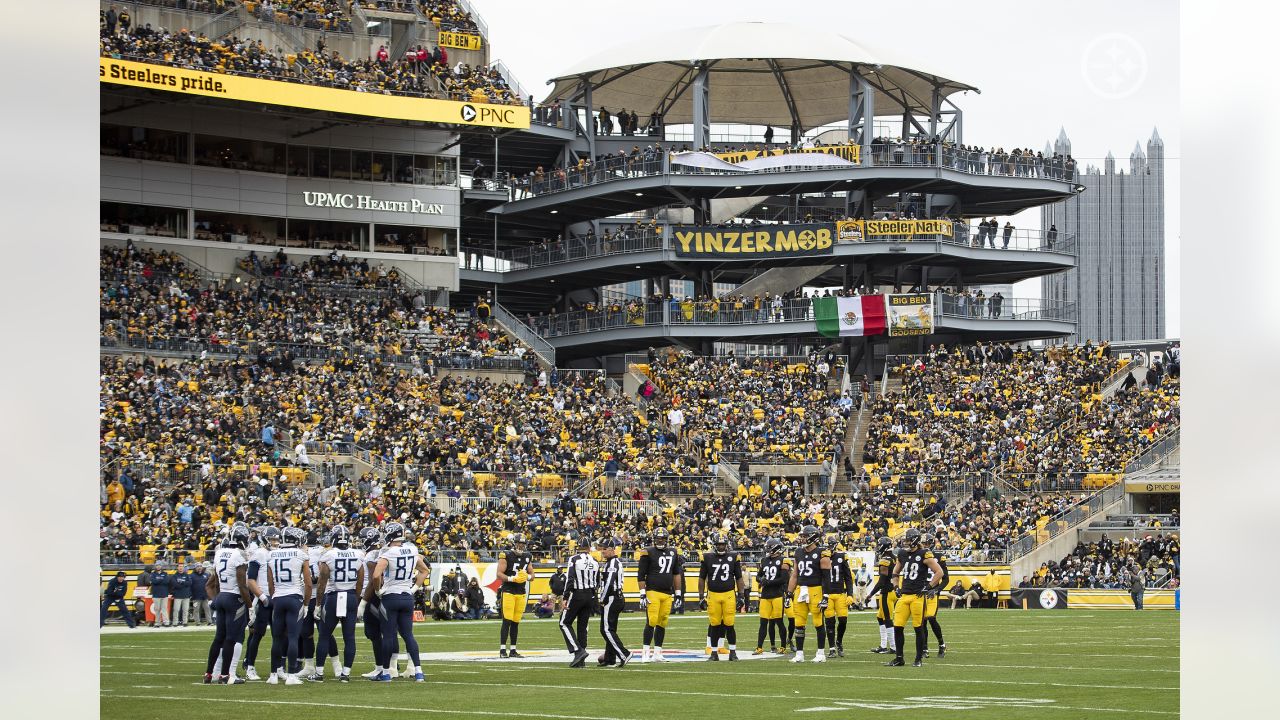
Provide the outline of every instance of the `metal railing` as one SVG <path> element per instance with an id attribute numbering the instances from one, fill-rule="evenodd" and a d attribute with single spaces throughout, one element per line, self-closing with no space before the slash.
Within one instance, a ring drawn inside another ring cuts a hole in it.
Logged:
<path id="1" fill-rule="evenodd" d="M 1070 322 L 1076 322 L 1076 303 L 1030 298 L 1003 298 L 998 304 L 987 297 L 981 304 L 972 298 L 964 298 L 935 291 L 935 311 L 939 316 L 980 320 L 1044 320 Z"/>
<path id="2" fill-rule="evenodd" d="M 664 174 L 681 175 L 752 175 L 833 170 L 832 166 L 815 167 L 804 162 L 811 154 L 796 152 L 796 165 L 786 165 L 752 170 L 739 168 L 704 168 L 672 162 L 674 154 L 665 154 L 660 158 L 626 158 L 610 156 L 584 169 L 555 170 L 542 179 L 525 180 L 519 184 L 515 199 L 602 184 L 616 180 Z M 872 151 L 861 165 L 851 163 L 848 167 L 932 167 L 968 174 L 1075 182 L 1075 170 L 1057 166 L 1053 163 L 1016 161 L 983 160 L 981 152 L 970 162 L 968 153 L 962 153 L 950 146 L 938 144 L 922 144 L 918 145 L 889 143 L 871 145 Z"/>
<path id="3" fill-rule="evenodd" d="M 1088 520 L 1124 496 L 1124 481 L 1119 481 L 1087 497 L 1072 507 L 1052 517 L 1042 528 L 1030 531 L 1012 540 L 1008 545 L 1010 560 L 1025 556 L 1041 545 L 1050 541 L 1077 525 Z"/>
<path id="4" fill-rule="evenodd" d="M 1137 362 L 1135 358 L 1130 358 L 1106 378 L 1099 383 L 1099 393 L 1104 397 L 1111 395 L 1125 383 L 1126 376 L 1130 375 Z"/>
<path id="5" fill-rule="evenodd" d="M 1141 453 L 1126 464 L 1125 469 L 1126 474 L 1132 474 L 1160 466 L 1163 460 L 1180 447 L 1180 423 L 1160 437 Z"/>
<path id="6" fill-rule="evenodd" d="M 466 269 L 506 272 L 582 261 L 594 257 L 629 254 L 667 249 L 668 245 L 661 230 L 646 230 L 608 238 L 600 237 L 574 237 L 524 248 L 504 250 L 474 246 L 461 248 L 461 268 Z"/>
<path id="7" fill-rule="evenodd" d="M 497 303 L 493 303 L 491 310 L 492 316 L 501 326 L 504 330 L 526 344 L 541 361 L 545 367 L 552 368 L 556 366 L 555 348 L 543 337 L 539 335 L 505 308 Z"/>

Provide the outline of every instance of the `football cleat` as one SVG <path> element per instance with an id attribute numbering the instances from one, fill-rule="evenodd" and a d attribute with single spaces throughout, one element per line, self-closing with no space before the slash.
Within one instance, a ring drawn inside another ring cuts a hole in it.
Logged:
<path id="1" fill-rule="evenodd" d="M 846 655 L 842 646 L 838 646 L 840 647 L 837 647 L 837 653 L 836 653 L 838 657 L 842 658 Z"/>
<path id="2" fill-rule="evenodd" d="M 204 684 L 212 684 L 213 677 L 211 673 L 205 673 L 204 676 Z"/>
<path id="3" fill-rule="evenodd" d="M 508 652 L 507 657 L 510 658 L 521 658 L 525 657 L 520 654 L 513 648 Z"/>
<path id="4" fill-rule="evenodd" d="M 831 647 L 826 649 L 826 656 L 829 658 L 836 656 L 836 649 L 833 647 Z"/>
<path id="5" fill-rule="evenodd" d="M 425 675 L 421 672 L 417 672 L 414 676 L 414 681 L 420 683 L 425 681 Z"/>
<path id="6" fill-rule="evenodd" d="M 628 651 L 625 655 L 621 656 L 617 662 L 616 667 L 621 668 L 625 667 L 634 657 L 634 652 Z"/>
<path id="7" fill-rule="evenodd" d="M 752 656 L 758 656 L 764 654 L 762 647 L 758 647 L 753 651 Z M 776 653 L 776 645 L 773 649 L 773 652 Z"/>
<path id="8" fill-rule="evenodd" d="M 234 677 L 230 678 L 227 684 L 234 685 L 246 684 L 246 679 L 242 677 Z"/>
<path id="9" fill-rule="evenodd" d="M 905 665 L 905 664 L 902 658 L 894 658 L 894 659 L 885 664 L 885 666 L 890 667 L 900 667 Z"/>
<path id="10" fill-rule="evenodd" d="M 390 682 L 392 678 L 388 673 L 383 672 L 370 679 L 375 682 Z"/>
<path id="11" fill-rule="evenodd" d="M 361 675 L 361 677 L 372 680 L 383 672 L 380 669 L 376 668 L 375 669 L 365 674 Z"/>
<path id="12" fill-rule="evenodd" d="M 805 661 L 803 652 L 797 652 L 789 662 L 796 663 L 802 663 Z"/>
<path id="13" fill-rule="evenodd" d="M 350 676 L 347 674 L 343 674 L 338 677 L 338 681 L 342 683 L 350 683 Z"/>
<path id="14" fill-rule="evenodd" d="M 782 654 L 779 649 L 777 645 L 772 645 L 770 650 L 771 654 L 777 655 L 778 654 Z"/>
<path id="15" fill-rule="evenodd" d="M 738 661 L 739 659 L 736 650 L 730 650 L 728 658 L 729 661 Z"/>
<path id="16" fill-rule="evenodd" d="M 913 667 L 922 667 L 923 664 L 921 659 L 915 659 L 913 663 Z"/>
<path id="17" fill-rule="evenodd" d="M 217 679 L 215 684 L 227 684 L 228 679 L 228 675 L 220 675 Z"/>
<path id="18" fill-rule="evenodd" d="M 275 673 L 270 674 L 266 680 L 266 684 L 273 685 L 279 684 L 279 676 Z"/>
<path id="19" fill-rule="evenodd" d="M 257 681 L 261 679 L 256 671 L 256 667 L 252 666 L 245 667 L 245 677 L 249 680 L 253 681 Z"/>
<path id="20" fill-rule="evenodd" d="M 922 650 L 922 657 L 926 658 L 930 656 L 930 651 L 926 648 Z"/>
<path id="21" fill-rule="evenodd" d="M 669 662 L 660 650 L 655 650 L 652 658 L 653 662 L 660 662 L 662 663 Z"/>
<path id="22" fill-rule="evenodd" d="M 946 651 L 946 647 L 945 643 L 940 643 L 937 657 L 940 659 L 944 657 Z"/>
<path id="23" fill-rule="evenodd" d="M 878 647 L 871 650 L 870 653 L 881 654 L 888 653 L 891 651 L 886 647 Z"/>
<path id="24" fill-rule="evenodd" d="M 500 649 L 499 653 L 499 657 L 504 659 L 508 657 L 507 651 L 504 649 Z"/>
<path id="25" fill-rule="evenodd" d="M 597 663 L 598 667 L 612 667 L 615 663 L 611 661 L 607 661 L 604 655 L 597 658 Z"/>
<path id="26" fill-rule="evenodd" d="M 291 674 L 286 675 L 284 683 L 286 686 L 295 685 L 304 685 L 303 681 L 299 678 L 297 674 Z"/>
<path id="27" fill-rule="evenodd" d="M 580 650 L 575 652 L 575 653 L 569 667 L 574 668 L 580 668 L 585 666 L 585 662 L 588 657 L 588 653 L 584 650 Z"/>
<path id="28" fill-rule="evenodd" d="M 324 681 L 323 676 L 318 673 L 312 673 L 307 675 L 306 675 L 304 679 L 310 682 L 315 682 L 319 683 Z"/>
<path id="29" fill-rule="evenodd" d="M 718 653 L 712 653 L 707 656 L 706 661 L 719 661 L 719 657 Z"/>
<path id="30" fill-rule="evenodd" d="M 813 662 L 816 663 L 826 663 L 826 656 L 820 649 L 815 655 Z"/>

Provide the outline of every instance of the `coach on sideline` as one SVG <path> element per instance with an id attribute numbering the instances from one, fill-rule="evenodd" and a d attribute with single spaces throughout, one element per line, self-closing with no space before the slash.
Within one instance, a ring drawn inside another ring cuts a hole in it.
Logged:
<path id="1" fill-rule="evenodd" d="M 103 598 L 100 608 L 100 627 L 105 626 L 106 618 L 111 605 L 115 604 L 126 622 L 131 629 L 136 627 L 131 611 L 126 606 L 124 600 L 127 589 L 127 580 L 125 571 L 119 571 L 113 579 L 109 581 L 103 593 Z"/>

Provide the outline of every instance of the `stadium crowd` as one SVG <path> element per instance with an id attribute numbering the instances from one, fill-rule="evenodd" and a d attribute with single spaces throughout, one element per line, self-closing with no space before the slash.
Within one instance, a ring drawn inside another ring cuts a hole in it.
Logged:
<path id="1" fill-rule="evenodd" d="M 369 59 L 345 59 L 335 51 L 326 51 L 320 43 L 315 51 L 308 49 L 288 53 L 278 47 L 273 51 L 261 42 L 234 37 L 213 39 L 187 29 L 172 32 L 164 28 L 132 27 L 119 22 L 113 27 L 104 19 L 100 34 L 100 56 L 173 66 L 186 69 L 246 76 L 371 93 L 405 95 L 432 98 L 446 96 L 478 103 L 520 104 L 522 100 L 496 68 L 473 68 L 460 61 L 450 68 L 446 49 L 437 46 L 432 52 L 420 46 L 402 58 L 390 58 L 384 45 Z"/>
<path id="2" fill-rule="evenodd" d="M 1048 587 L 1110 589 L 1129 589 L 1136 574 L 1143 573 L 1141 580 L 1146 587 L 1160 587 L 1177 588 L 1180 580 L 1180 541 L 1178 535 L 1157 532 L 1156 536 L 1148 535 L 1141 540 L 1124 537 L 1114 541 L 1104 535 L 1096 542 L 1078 544 L 1072 553 L 1058 562 L 1046 562 L 1030 576 L 1022 579 L 1018 587 Z"/>
<path id="3" fill-rule="evenodd" d="M 863 457 L 863 470 L 880 476 L 966 473 L 999 470 L 1016 475 L 1029 488 L 1034 484 L 1076 486 L 1087 474 L 1117 472 L 1178 419 L 1178 379 L 1143 388 L 1127 385 L 1106 399 L 1099 394 L 1098 384 L 1119 368 L 1107 344 L 1052 348 L 1042 352 L 1016 351 L 1006 344 L 987 345 L 980 342 L 966 349 L 932 346 L 928 354 L 900 367 L 902 388 L 875 400 Z"/>

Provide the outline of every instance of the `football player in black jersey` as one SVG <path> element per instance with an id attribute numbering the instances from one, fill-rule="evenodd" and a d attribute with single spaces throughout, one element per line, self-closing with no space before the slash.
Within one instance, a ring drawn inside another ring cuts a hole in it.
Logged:
<path id="1" fill-rule="evenodd" d="M 764 545 L 764 557 L 757 568 L 756 581 L 759 587 L 759 625 L 757 646 L 754 655 L 763 655 L 763 643 L 767 631 L 773 655 L 779 653 L 777 639 L 780 634 L 784 649 L 788 643 L 787 631 L 783 623 L 783 606 L 792 559 L 784 557 L 784 549 L 782 541 L 777 538 L 770 538 Z"/>
<path id="2" fill-rule="evenodd" d="M 646 610 L 647 622 L 644 631 L 641 662 L 667 662 L 661 653 L 671 609 L 683 602 L 684 586 L 683 561 L 674 548 L 669 547 L 669 531 L 660 525 L 653 532 L 652 545 L 639 551 L 637 555 L 637 581 L 641 596 L 640 600 L 641 608 Z"/>
<path id="3" fill-rule="evenodd" d="M 846 632 L 850 604 L 853 593 L 853 581 L 846 553 L 842 551 L 832 552 L 830 570 L 823 575 L 824 590 L 829 603 L 824 614 L 826 625 L 826 632 L 829 643 L 827 657 L 844 657 L 843 639 Z"/>
<path id="4" fill-rule="evenodd" d="M 876 542 L 876 564 L 877 580 L 868 593 L 869 596 L 877 597 L 877 619 L 880 635 L 880 646 L 872 650 L 873 653 L 888 653 L 896 651 L 895 638 L 893 628 L 893 611 L 898 596 L 892 581 L 893 567 L 896 561 L 890 538 L 881 536 Z"/>
<path id="5" fill-rule="evenodd" d="M 898 599 L 893 612 L 895 644 L 895 659 L 885 665 L 892 666 L 904 666 L 903 650 L 906 622 L 910 620 L 915 632 L 916 654 L 913 666 L 921 667 L 925 644 L 924 609 L 926 598 L 936 595 L 943 573 L 930 550 L 922 546 L 921 533 L 917 528 L 908 528 L 903 537 L 903 548 L 899 553 L 894 567 L 893 578 L 901 578 Z M 936 582 L 929 581 L 931 576 Z"/>
<path id="6" fill-rule="evenodd" d="M 824 593 L 823 576 L 830 572 L 830 552 L 820 545 L 822 534 L 815 525 L 806 525 L 801 529 L 800 536 L 801 547 L 795 553 L 794 570 L 788 580 L 788 599 L 793 608 L 797 626 L 795 633 L 796 653 L 791 662 L 804 663 L 804 644 L 806 628 L 811 616 L 816 630 L 818 644 L 814 662 L 819 663 L 825 662 L 825 622 L 824 615 L 829 603 Z"/>
<path id="7" fill-rule="evenodd" d="M 937 639 L 939 647 L 938 654 L 939 659 L 945 657 L 946 648 L 940 624 L 937 619 L 939 604 L 939 597 L 935 594 L 926 598 L 924 615 L 927 622 Z M 936 584 L 940 590 L 945 590 L 949 585 L 949 572 L 945 558 L 935 536 L 927 533 L 922 540 L 924 547 L 935 551 L 935 559 L 942 570 L 942 581 Z M 928 642 L 928 631 L 924 635 L 924 656 L 929 657 Z M 931 584 L 935 579 L 931 569 L 929 579 Z"/>
<path id="8" fill-rule="evenodd" d="M 497 578 L 502 584 L 502 623 L 500 633 L 500 647 L 499 656 L 503 658 L 520 658 L 517 648 L 519 625 L 527 606 L 527 583 L 531 580 L 533 572 L 531 555 L 527 552 L 527 540 L 523 534 L 517 532 L 512 539 L 514 550 L 500 553 L 497 570 Z"/>
<path id="9" fill-rule="evenodd" d="M 726 640 L 728 645 L 727 653 L 729 661 L 737 661 L 735 617 L 738 600 L 744 584 L 740 555 L 731 551 L 727 537 L 722 533 L 714 533 L 711 539 L 711 551 L 703 555 L 699 576 L 699 608 L 707 611 L 710 627 L 708 642 L 708 660 L 718 661 L 721 653 L 726 651 L 724 647 Z"/>

